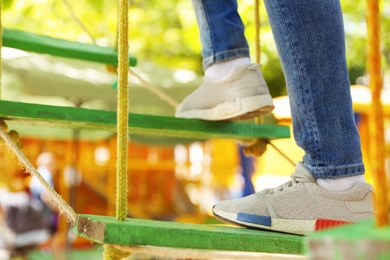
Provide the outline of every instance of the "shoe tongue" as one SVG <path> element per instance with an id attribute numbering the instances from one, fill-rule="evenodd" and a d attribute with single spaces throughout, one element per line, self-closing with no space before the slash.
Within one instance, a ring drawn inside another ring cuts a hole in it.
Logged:
<path id="1" fill-rule="evenodd" d="M 315 183 L 316 181 L 315 179 L 306 167 L 300 162 L 296 165 L 295 171 L 292 175 L 291 178 L 300 183 Z"/>

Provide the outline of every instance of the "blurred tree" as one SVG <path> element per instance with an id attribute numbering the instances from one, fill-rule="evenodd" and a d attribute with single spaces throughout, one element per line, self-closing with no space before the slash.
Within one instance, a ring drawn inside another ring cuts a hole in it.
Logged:
<path id="1" fill-rule="evenodd" d="M 130 36 L 130 52 L 137 56 L 139 62 L 152 61 L 168 67 L 188 69 L 201 73 L 201 46 L 195 17 L 190 0 L 147 0 L 130 0 L 129 24 Z M 63 0 L 3 0 L 3 22 L 4 26 L 76 41 L 91 42 L 88 36 L 72 17 Z M 90 0 L 84 1 L 66 0 L 72 8 L 73 12 L 97 40 L 97 44 L 114 46 L 116 41 L 117 21 L 117 1 L 107 0 Z M 355 83 L 357 77 L 365 74 L 366 60 L 366 28 L 365 1 L 342 1 L 345 20 L 347 56 L 351 82 Z M 263 70 L 264 75 L 270 87 L 273 96 L 286 94 L 284 79 L 283 75 L 265 10 L 261 4 L 261 43 Z M 246 35 L 253 51 L 255 30 L 253 6 L 254 0 L 239 0 L 239 10 L 246 25 Z M 390 57 L 390 40 L 388 36 L 390 29 L 390 5 L 389 1 L 383 1 L 382 37 L 385 69 L 389 69 Z"/>

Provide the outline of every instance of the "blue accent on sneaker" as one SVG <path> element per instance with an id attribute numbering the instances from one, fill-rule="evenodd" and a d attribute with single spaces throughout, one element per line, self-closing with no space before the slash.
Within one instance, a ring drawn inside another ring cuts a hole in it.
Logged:
<path id="1" fill-rule="evenodd" d="M 270 216 L 266 216 L 250 214 L 239 212 L 236 219 L 240 221 L 256 224 L 267 226 L 271 226 L 271 218 Z"/>

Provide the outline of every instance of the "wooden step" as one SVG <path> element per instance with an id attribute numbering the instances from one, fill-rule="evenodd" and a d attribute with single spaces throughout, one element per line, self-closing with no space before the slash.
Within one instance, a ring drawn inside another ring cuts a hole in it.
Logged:
<path id="1" fill-rule="evenodd" d="M 288 126 L 243 123 L 237 122 L 214 122 L 192 119 L 185 119 L 162 116 L 135 114 L 129 114 L 129 133 L 132 134 L 162 136 L 188 138 L 200 140 L 204 140 L 212 138 L 224 138 L 242 140 L 251 140 L 255 138 L 264 138 L 268 139 L 287 138 L 291 135 Z M 42 126 L 81 129 L 102 130 L 112 132 L 116 132 L 116 111 L 97 110 L 81 108 L 53 106 L 9 101 L 2 100 L 0 103 L 0 117 L 15 123 L 31 126 Z"/>
<path id="2" fill-rule="evenodd" d="M 303 245 L 304 237 L 295 235 L 266 231 L 253 230 L 249 229 L 222 225 L 191 224 L 163 221 L 148 220 L 128 218 L 126 221 L 117 221 L 114 217 L 87 215 L 78 215 L 74 231 L 79 235 L 87 238 L 101 244 L 112 244 L 128 246 L 142 246 L 146 245 L 151 246 L 179 248 L 210 250 L 217 250 L 270 253 L 289 254 L 303 254 Z"/>
<path id="3" fill-rule="evenodd" d="M 98 62 L 100 63 L 112 65 L 117 65 L 118 61 L 118 55 L 114 48 L 108 47 L 104 47 L 96 45 L 76 42 L 44 36 L 22 31 L 3 28 L 3 46 L 31 52 L 47 54 L 55 56 L 71 58 L 88 61 Z M 135 66 L 137 62 L 136 58 L 129 54 L 129 66 Z"/>

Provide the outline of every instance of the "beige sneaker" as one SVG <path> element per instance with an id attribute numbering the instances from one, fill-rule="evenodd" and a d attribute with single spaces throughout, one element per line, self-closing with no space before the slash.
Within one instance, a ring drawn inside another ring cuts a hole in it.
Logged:
<path id="1" fill-rule="evenodd" d="M 216 218 L 224 222 L 246 227 L 258 229 L 264 229 L 295 234 L 304 235 L 320 230 L 373 217 L 374 216 L 373 203 L 373 188 L 370 184 L 364 183 L 360 183 L 348 191 L 341 192 L 337 192 L 325 189 L 316 184 L 315 180 L 307 169 L 300 163 L 298 163 L 290 181 L 282 185 L 272 189 L 267 189 L 252 195 L 239 199 L 221 202 L 214 206 L 213 211 Z"/>
<path id="2" fill-rule="evenodd" d="M 203 84 L 191 94 L 185 98 L 176 110 L 176 117 L 185 118 L 194 118 L 208 120 L 233 120 L 244 119 L 253 117 L 271 112 L 274 107 L 272 99 L 269 93 L 268 88 L 259 69 L 260 64 L 253 64 L 238 67 L 234 69 L 225 77 L 218 80 L 214 80 L 209 78 L 205 78 Z"/>

